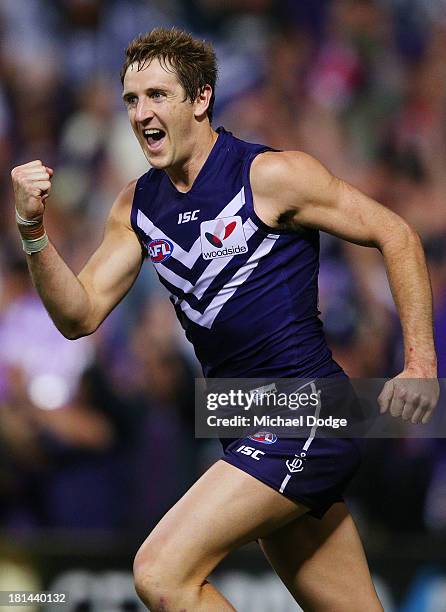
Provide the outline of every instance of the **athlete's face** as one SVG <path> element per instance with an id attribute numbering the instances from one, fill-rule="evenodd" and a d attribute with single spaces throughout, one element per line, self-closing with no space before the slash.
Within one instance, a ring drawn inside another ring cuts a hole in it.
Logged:
<path id="1" fill-rule="evenodd" d="M 193 144 L 193 132 L 195 121 L 197 103 L 186 99 L 185 92 L 176 75 L 173 71 L 169 71 L 161 65 L 158 59 L 154 59 L 146 66 L 142 70 L 138 70 L 137 64 L 131 64 L 125 73 L 123 98 L 126 105 L 131 125 L 147 159 L 152 166 L 159 169 L 167 169 L 187 162 L 188 150 Z"/>

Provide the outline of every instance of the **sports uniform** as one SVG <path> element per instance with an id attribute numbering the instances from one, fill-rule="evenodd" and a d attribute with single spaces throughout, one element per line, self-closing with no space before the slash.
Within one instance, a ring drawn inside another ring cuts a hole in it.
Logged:
<path id="1" fill-rule="evenodd" d="M 272 229 L 264 224 L 255 214 L 249 178 L 250 166 L 256 155 L 272 149 L 262 145 L 246 143 L 219 127 L 216 143 L 191 188 L 187 193 L 178 192 L 164 171 L 151 169 L 137 181 L 131 214 L 131 224 L 141 243 L 145 255 L 150 257 L 162 284 L 168 289 L 178 317 L 208 378 L 259 378 L 266 379 L 303 378 L 311 380 L 346 376 L 332 357 L 324 336 L 318 310 L 319 233 L 315 230 L 288 231 Z M 278 438 L 268 432 L 262 432 L 245 439 L 223 441 L 224 459 L 289 497 L 308 505 L 315 516 L 322 516 L 332 503 L 342 498 L 342 491 L 359 465 L 360 450 L 354 440 L 318 438 L 312 429 L 305 439 Z M 239 447 L 254 449 L 249 455 Z"/>

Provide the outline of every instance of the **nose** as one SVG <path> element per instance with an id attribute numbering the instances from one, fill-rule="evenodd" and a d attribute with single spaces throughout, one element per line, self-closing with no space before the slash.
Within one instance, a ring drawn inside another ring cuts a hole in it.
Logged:
<path id="1" fill-rule="evenodd" d="M 151 109 L 150 100 L 146 96 L 142 96 L 144 97 L 139 98 L 136 109 L 135 117 L 136 121 L 142 123 L 150 119 L 154 116 L 153 110 Z"/>

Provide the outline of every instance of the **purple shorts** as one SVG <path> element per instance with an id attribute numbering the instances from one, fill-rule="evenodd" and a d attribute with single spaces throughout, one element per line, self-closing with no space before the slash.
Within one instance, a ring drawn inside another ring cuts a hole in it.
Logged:
<path id="1" fill-rule="evenodd" d="M 361 441 L 352 439 L 318 437 L 305 439 L 295 438 L 280 438 L 274 433 L 263 431 L 251 436 L 234 440 L 222 439 L 224 454 L 222 459 L 254 477 L 294 501 L 301 503 L 310 508 L 309 514 L 320 519 L 335 502 L 342 501 L 345 488 L 358 469 L 361 462 Z"/>

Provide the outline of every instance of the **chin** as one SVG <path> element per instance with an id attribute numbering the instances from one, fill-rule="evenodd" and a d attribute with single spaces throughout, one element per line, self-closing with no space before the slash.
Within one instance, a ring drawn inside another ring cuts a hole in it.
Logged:
<path id="1" fill-rule="evenodd" d="M 169 167 L 169 165 L 165 159 L 161 159 L 156 157 L 147 156 L 147 159 L 152 167 L 159 170 L 163 170 Z"/>
<path id="2" fill-rule="evenodd" d="M 167 168 L 169 165 L 167 161 L 165 156 L 160 156 L 149 154 L 151 153 L 147 151 L 143 151 L 146 158 L 149 163 L 153 168 L 161 170 Z"/>

